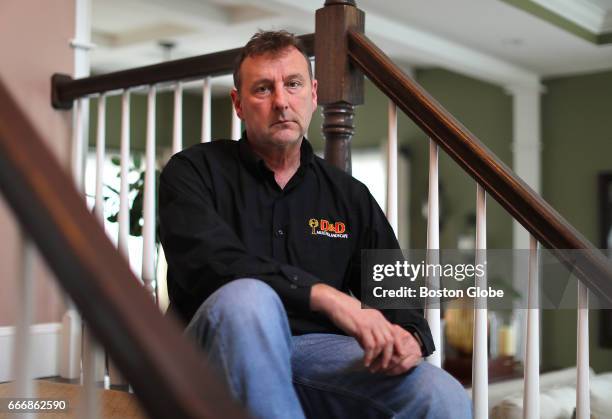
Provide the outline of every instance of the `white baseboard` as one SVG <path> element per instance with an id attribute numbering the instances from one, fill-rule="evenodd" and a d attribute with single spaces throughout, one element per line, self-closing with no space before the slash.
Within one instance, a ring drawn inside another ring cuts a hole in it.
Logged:
<path id="1" fill-rule="evenodd" d="M 55 376 L 59 375 L 59 360 L 61 336 L 61 323 L 47 323 L 31 325 L 31 347 L 33 348 L 32 361 L 32 371 L 34 378 L 42 377 Z M 13 346 L 15 331 L 15 327 L 9 326 L 7 327 L 0 327 L 0 382 L 10 381 L 14 379 L 12 376 Z"/>

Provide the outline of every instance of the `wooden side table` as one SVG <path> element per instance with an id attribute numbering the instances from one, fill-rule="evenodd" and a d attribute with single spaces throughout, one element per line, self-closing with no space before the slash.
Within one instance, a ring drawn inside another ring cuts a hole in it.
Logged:
<path id="1" fill-rule="evenodd" d="M 499 356 L 489 360 L 488 367 L 489 383 L 498 382 L 523 377 L 523 372 L 522 363 L 511 356 Z M 472 380 L 472 357 L 449 357 L 444 360 L 443 368 L 459 381 L 465 387 L 470 387 Z"/>

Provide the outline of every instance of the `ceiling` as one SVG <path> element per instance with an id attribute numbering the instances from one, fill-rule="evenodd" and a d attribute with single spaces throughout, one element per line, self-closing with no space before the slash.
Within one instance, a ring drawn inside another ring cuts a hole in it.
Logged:
<path id="1" fill-rule="evenodd" d="M 507 87 L 538 86 L 542 78 L 600 71 L 612 67 L 612 0 L 357 0 L 357 5 L 366 12 L 366 34 L 394 59 L 408 69 L 412 67 L 441 67 Z M 322 6 L 323 0 L 131 0 L 92 0 L 92 40 L 96 46 L 91 53 L 92 71 L 101 73 L 159 62 L 169 58 L 180 58 L 242 46 L 257 29 L 284 28 L 299 34 L 314 32 L 314 11 Z M 175 46 L 168 50 L 160 46 L 160 41 L 169 41 Z"/>

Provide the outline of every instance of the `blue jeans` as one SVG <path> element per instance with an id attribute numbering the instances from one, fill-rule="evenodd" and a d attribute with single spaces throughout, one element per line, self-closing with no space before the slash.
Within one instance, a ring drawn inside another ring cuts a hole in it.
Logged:
<path id="1" fill-rule="evenodd" d="M 298 336 L 291 335 L 286 312 L 276 292 L 264 282 L 254 279 L 241 279 L 230 282 L 213 293 L 202 305 L 185 331 L 195 339 L 208 355 L 209 362 L 218 370 L 236 400 L 243 404 L 253 417 L 262 419 L 341 418 L 471 418 L 471 403 L 463 387 L 445 371 L 424 362 L 404 374 L 392 377 L 381 374 L 372 374 L 362 365 L 363 351 L 354 338 L 335 334 L 309 334 Z"/>

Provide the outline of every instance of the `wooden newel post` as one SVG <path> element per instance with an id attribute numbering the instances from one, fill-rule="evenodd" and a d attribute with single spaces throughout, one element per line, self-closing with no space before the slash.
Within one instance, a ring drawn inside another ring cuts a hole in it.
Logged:
<path id="1" fill-rule="evenodd" d="M 316 10 L 315 48 L 315 69 L 318 82 L 318 103 L 323 106 L 323 117 L 322 132 L 326 142 L 325 151 L 325 159 L 345 171 L 351 173 L 350 158 L 350 142 L 354 133 L 354 106 L 362 104 L 364 97 L 364 75 L 349 62 L 347 32 L 350 28 L 362 32 L 364 28 L 365 16 L 363 11 L 359 10 L 353 0 L 327 0 L 323 8 Z"/>

